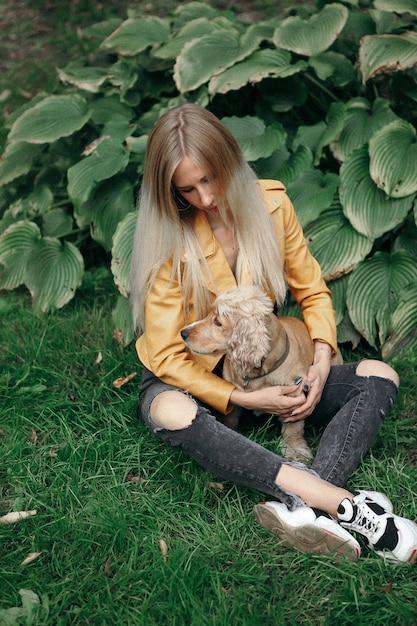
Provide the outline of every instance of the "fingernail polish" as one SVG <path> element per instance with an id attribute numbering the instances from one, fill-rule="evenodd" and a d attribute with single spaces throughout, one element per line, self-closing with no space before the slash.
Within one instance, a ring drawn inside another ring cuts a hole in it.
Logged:
<path id="1" fill-rule="evenodd" d="M 303 388 L 306 392 L 307 390 L 308 392 L 309 388 L 308 384 L 305 384 Z"/>
<path id="2" fill-rule="evenodd" d="M 298 377 L 294 380 L 294 384 L 297 385 L 298 385 L 302 382 L 303 378 L 302 377 Z"/>

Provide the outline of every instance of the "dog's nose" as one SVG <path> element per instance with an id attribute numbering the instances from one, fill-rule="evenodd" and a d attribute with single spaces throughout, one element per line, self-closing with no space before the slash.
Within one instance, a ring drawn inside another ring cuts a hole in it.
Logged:
<path id="1" fill-rule="evenodd" d="M 188 329 L 185 329 L 181 330 L 181 336 L 184 341 L 186 340 L 189 334 L 189 333 Z"/>

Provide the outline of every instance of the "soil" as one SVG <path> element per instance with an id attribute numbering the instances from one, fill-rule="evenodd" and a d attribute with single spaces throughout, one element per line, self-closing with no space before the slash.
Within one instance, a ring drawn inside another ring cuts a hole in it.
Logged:
<path id="1" fill-rule="evenodd" d="M 166 15 L 179 5 L 176 0 L 133 1 L 123 0 L 105 0 L 101 2 L 85 0 L 73 0 L 65 4 L 58 0 L 3 0 L 0 7 L 0 106 L 11 98 L 10 107 L 15 103 L 15 99 L 31 97 L 36 89 L 45 84 L 47 89 L 54 78 L 54 67 L 66 63 L 77 54 L 77 28 L 106 18 L 111 14 L 125 17 L 127 8 L 131 7 L 142 14 Z M 257 0 L 229 0 L 228 2 L 216 1 L 209 3 L 221 9 L 234 9 L 245 21 L 255 21 L 263 18 L 264 14 L 259 7 L 265 4 Z"/>

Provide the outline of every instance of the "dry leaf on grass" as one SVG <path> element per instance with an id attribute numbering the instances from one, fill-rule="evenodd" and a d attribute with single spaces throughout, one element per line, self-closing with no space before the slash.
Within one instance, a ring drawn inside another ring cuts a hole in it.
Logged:
<path id="1" fill-rule="evenodd" d="M 37 510 L 30 510 L 28 511 L 14 511 L 0 517 L 0 524 L 12 524 L 19 521 L 35 515 L 37 514 Z"/>
<path id="2" fill-rule="evenodd" d="M 162 539 L 160 539 L 159 542 L 161 552 L 162 554 L 163 560 L 165 563 L 167 559 L 168 549 L 167 543 Z"/>
<path id="3" fill-rule="evenodd" d="M 118 378 L 113 382 L 113 386 L 116 388 L 120 388 L 130 381 L 131 380 L 137 375 L 137 372 L 133 372 L 124 378 Z"/>
<path id="4" fill-rule="evenodd" d="M 118 329 L 117 329 L 113 331 L 113 336 L 119 345 L 123 347 L 123 334 L 122 330 Z"/>
<path id="5" fill-rule="evenodd" d="M 134 484 L 137 485 L 141 484 L 141 483 L 143 480 L 144 479 L 139 476 L 137 476 L 133 474 L 128 474 L 128 480 Z"/>
<path id="6" fill-rule="evenodd" d="M 209 488 L 213 489 L 220 493 L 224 490 L 224 486 L 222 483 L 214 482 L 209 481 L 207 484 Z"/>
<path id="7" fill-rule="evenodd" d="M 21 563 L 22 566 L 25 566 L 31 563 L 40 556 L 41 552 L 32 552 L 28 554 L 28 555 Z"/>
<path id="8" fill-rule="evenodd" d="M 112 577 L 113 575 L 110 559 L 107 559 L 104 564 L 104 571 L 106 576 L 108 577 Z"/>
<path id="9" fill-rule="evenodd" d="M 33 428 L 29 437 L 29 440 L 36 445 L 36 444 L 38 440 L 38 435 L 37 433 Z"/>
<path id="10" fill-rule="evenodd" d="M 95 361 L 95 364 L 100 364 L 103 360 L 102 352 L 100 350 L 97 355 L 97 357 Z"/>

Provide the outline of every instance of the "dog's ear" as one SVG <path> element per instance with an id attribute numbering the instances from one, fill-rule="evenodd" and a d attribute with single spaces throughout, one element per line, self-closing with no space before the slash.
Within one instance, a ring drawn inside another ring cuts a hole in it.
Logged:
<path id="1" fill-rule="evenodd" d="M 235 321 L 230 342 L 231 350 L 229 353 L 229 357 L 232 367 L 241 373 L 243 376 L 261 368 L 263 361 L 270 351 L 271 338 L 267 321 L 269 316 L 261 315 L 239 317 Z"/>

